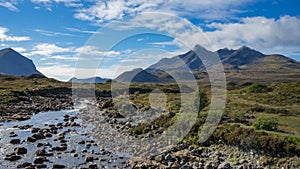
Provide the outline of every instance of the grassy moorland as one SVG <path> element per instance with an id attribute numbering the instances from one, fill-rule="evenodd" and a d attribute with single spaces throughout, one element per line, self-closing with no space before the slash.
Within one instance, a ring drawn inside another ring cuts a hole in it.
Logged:
<path id="1" fill-rule="evenodd" d="M 222 119 L 216 130 L 210 138 L 205 144 L 216 143 L 238 146 L 245 149 L 256 149 L 272 155 L 278 154 L 285 155 L 299 155 L 300 149 L 300 100 L 299 96 L 300 90 L 300 81 L 281 83 L 277 82 L 271 83 L 244 83 L 228 82 L 227 98 L 226 107 L 223 114 Z M 155 132 L 159 133 L 169 127 L 177 119 L 181 101 L 180 98 L 180 91 L 177 85 L 173 84 L 156 84 L 144 83 L 142 84 L 131 84 L 129 90 L 131 103 L 135 105 L 138 109 L 145 110 L 150 108 L 149 96 L 154 89 L 159 90 L 165 93 L 166 104 L 159 105 L 159 101 L 157 106 L 165 107 L 169 113 L 160 116 L 147 123 L 141 123 L 133 127 L 130 132 L 138 135 L 147 133 L 151 130 L 151 126 L 157 126 L 161 129 Z M 52 94 L 71 94 L 72 84 L 36 76 L 22 77 L 17 77 L 4 75 L 0 75 L 0 106 L 13 105 L 28 99 L 32 94 L 39 95 L 46 93 L 50 98 Z M 208 111 L 208 107 L 210 100 L 210 85 L 199 83 L 201 105 L 201 109 L 196 123 L 190 132 L 181 142 L 196 145 L 200 145 L 198 142 L 198 135 L 205 120 Z M 96 85 L 96 96 L 102 96 L 109 97 L 111 88 L 111 81 L 105 83 Z M 104 104 L 106 109 L 112 108 L 112 104 Z"/>
<path id="2" fill-rule="evenodd" d="M 45 90 L 45 89 L 49 90 L 57 88 L 70 87 L 71 87 L 71 85 L 67 83 L 60 82 L 54 79 L 51 79 L 36 75 L 34 75 L 26 77 L 21 77 L 5 75 L 0 75 L 0 104 L 3 104 L 16 102 L 20 101 L 24 97 L 26 97 L 26 93 L 37 91 Z"/>
<path id="3" fill-rule="evenodd" d="M 300 150 L 300 109 L 299 105 L 300 101 L 299 95 L 300 91 L 300 82 L 280 83 L 279 82 L 273 83 L 241 83 L 229 82 L 228 86 L 226 107 L 223 114 L 221 122 L 212 136 L 205 144 L 216 143 L 238 146 L 244 149 L 255 149 L 271 155 L 290 155 L 299 154 Z M 142 123 L 131 129 L 132 134 L 144 134 L 150 131 L 152 125 L 161 127 L 162 129 L 166 129 L 176 120 L 178 112 L 180 108 L 180 93 L 173 92 L 166 93 L 167 102 L 166 106 L 170 113 L 161 116 L 148 123 Z M 202 84 L 198 86 L 201 90 L 200 100 L 204 101 L 201 108 L 197 122 L 192 129 L 189 134 L 182 142 L 195 145 L 200 145 L 198 142 L 198 137 L 207 115 L 210 96 L 210 90 L 209 85 Z M 135 93 L 131 94 L 131 102 L 139 107 L 149 108 L 149 93 Z M 170 86 L 166 85 L 170 90 Z"/>

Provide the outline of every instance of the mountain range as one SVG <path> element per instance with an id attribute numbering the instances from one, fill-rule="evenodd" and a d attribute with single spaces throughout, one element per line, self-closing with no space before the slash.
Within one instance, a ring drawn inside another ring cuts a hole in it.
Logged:
<path id="1" fill-rule="evenodd" d="M 225 49 L 220 49 L 214 52 L 207 51 L 207 52 L 214 53 L 218 55 L 223 65 L 227 81 L 278 81 L 282 82 L 289 81 L 295 81 L 300 79 L 300 62 L 294 60 L 282 55 L 276 54 L 267 55 L 245 46 L 235 50 L 224 48 Z M 152 82 L 157 83 L 174 82 L 173 74 L 179 75 L 184 78 L 185 74 L 183 70 L 188 68 L 193 74 L 196 79 L 208 80 L 208 74 L 202 61 L 203 57 L 197 55 L 195 51 L 198 46 L 196 45 L 194 49 L 180 55 L 169 58 L 164 58 L 145 69 L 139 68 L 130 71 L 124 72 L 115 79 L 115 80 L 123 82 Z M 10 48 L 0 50 L 0 74 L 5 74 L 17 76 L 28 76 L 34 74 L 42 75 L 36 68 L 32 61 Z M 110 79 L 95 77 L 80 79 L 74 77 L 68 81 L 70 82 L 83 83 L 102 83 Z"/>
<path id="2" fill-rule="evenodd" d="M 235 50 L 225 48 L 216 51 L 223 65 L 227 80 L 236 81 L 294 81 L 300 78 L 300 63 L 285 56 L 277 54 L 267 55 L 245 46 Z M 139 69 L 139 72 L 143 72 L 143 76 L 138 75 L 133 78 L 133 75 L 136 74 L 136 70 L 126 72 L 118 76 L 116 79 L 120 81 L 127 82 L 123 79 L 132 79 L 132 82 L 149 82 L 149 79 L 155 79 L 151 82 L 169 82 L 174 80 L 169 72 L 183 73 L 183 71 L 187 66 L 190 71 L 192 71 L 196 79 L 207 79 L 208 77 L 205 67 L 201 59 L 193 50 L 191 50 L 186 53 L 170 58 L 164 58 L 144 70 Z"/>
<path id="3" fill-rule="evenodd" d="M 32 60 L 29 59 L 23 56 L 14 50 L 10 48 L 8 48 L 0 50 L 0 74 L 5 74 L 17 76 L 28 76 L 34 74 L 42 75 L 36 68 Z"/>
<path id="4" fill-rule="evenodd" d="M 78 83 L 102 83 L 107 81 L 108 80 L 110 79 L 98 77 L 84 78 L 81 79 L 79 78 L 74 77 L 70 79 L 69 82 Z"/>

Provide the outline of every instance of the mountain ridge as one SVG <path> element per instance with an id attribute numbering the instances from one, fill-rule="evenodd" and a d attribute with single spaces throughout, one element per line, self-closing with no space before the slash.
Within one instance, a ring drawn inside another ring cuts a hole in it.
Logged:
<path id="1" fill-rule="evenodd" d="M 118 76 L 115 80 L 119 81 L 120 82 L 161 82 L 161 80 L 156 76 L 141 68 L 136 68 L 138 69 L 132 69 L 134 70 L 124 72 Z"/>
<path id="2" fill-rule="evenodd" d="M 74 77 L 69 80 L 68 82 L 77 83 L 103 83 L 111 79 L 99 77 L 97 76 L 98 77 L 83 78 L 78 78 Z"/>
<path id="3" fill-rule="evenodd" d="M 36 68 L 32 60 L 29 59 L 17 52 L 11 48 L 7 48 L 0 50 L 0 72 L 1 74 L 5 74 L 17 76 L 28 76 L 34 74 L 42 75 Z"/>
<path id="4" fill-rule="evenodd" d="M 243 46 L 235 50 L 226 48 L 220 49 L 214 52 L 218 54 L 220 59 L 223 64 L 227 80 L 245 81 L 243 80 L 273 81 L 271 80 L 280 81 L 292 81 L 296 79 L 300 79 L 300 62 L 279 54 L 275 54 L 267 55 L 246 46 Z M 169 58 L 163 58 L 156 63 L 147 67 L 144 71 L 148 72 L 153 78 L 160 79 L 155 81 L 169 82 L 171 78 L 168 72 L 179 72 L 186 69 L 187 66 L 193 73 L 196 79 L 204 79 L 208 77 L 205 67 L 199 56 L 192 50 L 186 52 L 186 53 Z M 131 72 L 128 70 L 127 75 Z M 200 49 L 207 50 L 201 47 Z M 132 82 L 138 82 L 137 80 Z"/>

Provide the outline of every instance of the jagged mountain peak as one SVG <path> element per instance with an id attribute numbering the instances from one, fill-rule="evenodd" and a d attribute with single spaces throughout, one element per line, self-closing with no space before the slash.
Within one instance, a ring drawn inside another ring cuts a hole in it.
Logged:
<path id="1" fill-rule="evenodd" d="M 15 53 L 19 53 L 17 52 L 11 48 L 5 48 L 1 50 L 0 51 L 0 56 L 3 57 L 7 55 L 7 54 L 12 52 Z"/>

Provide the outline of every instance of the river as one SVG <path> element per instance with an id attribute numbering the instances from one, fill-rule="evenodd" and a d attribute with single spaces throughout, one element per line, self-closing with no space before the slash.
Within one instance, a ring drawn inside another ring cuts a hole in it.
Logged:
<path id="1" fill-rule="evenodd" d="M 80 112 L 77 110 L 63 110 L 59 111 L 43 112 L 34 115 L 28 120 L 25 121 L 0 123 L 0 169 L 9 168 L 17 168 L 17 166 L 26 165 L 23 163 L 32 164 L 30 166 L 52 168 L 56 164 L 70 168 L 129 168 L 128 160 L 121 155 L 111 153 L 105 149 L 105 145 L 98 145 L 93 138 L 85 132 L 85 128 L 83 128 L 79 125 L 72 125 L 75 124 L 81 124 L 81 120 L 74 117 Z M 19 155 L 21 159 L 13 161 L 5 160 L 5 157 L 14 152 L 16 147 L 24 147 L 28 153 Z M 32 142 L 28 141 L 28 137 L 32 137 L 37 127 L 40 133 L 44 130 L 44 135 L 48 133 L 46 137 Z M 36 152 L 43 149 L 48 153 L 47 155 L 37 156 Z M 54 148 L 62 145 L 66 146 L 67 150 L 58 151 Z M 12 139 L 20 139 L 20 144 L 14 144 L 10 143 Z M 37 158 L 45 158 L 42 163 L 38 162 Z"/>

